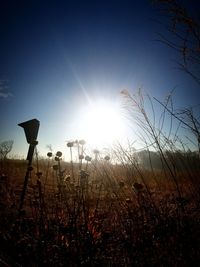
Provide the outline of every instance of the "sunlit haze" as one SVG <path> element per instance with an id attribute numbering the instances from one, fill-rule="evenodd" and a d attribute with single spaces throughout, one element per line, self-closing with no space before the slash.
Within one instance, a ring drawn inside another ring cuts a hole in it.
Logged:
<path id="1" fill-rule="evenodd" d="M 112 145 L 112 143 L 121 138 L 125 134 L 124 129 L 125 131 L 125 123 L 119 103 L 115 103 L 110 101 L 107 101 L 102 99 L 97 101 L 92 102 L 87 106 L 83 108 L 80 113 L 80 118 L 77 118 L 80 122 L 79 126 L 80 134 L 89 144 L 95 147 L 101 148 L 107 145 Z"/>

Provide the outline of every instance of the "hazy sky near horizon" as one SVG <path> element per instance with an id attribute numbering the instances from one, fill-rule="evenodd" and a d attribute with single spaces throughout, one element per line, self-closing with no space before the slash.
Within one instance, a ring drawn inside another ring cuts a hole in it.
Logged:
<path id="1" fill-rule="evenodd" d="M 162 25 L 155 21 L 162 18 L 149 0 L 98 0 L 34 1 L 0 0 L 0 32 L 1 36 L 0 49 L 0 141 L 14 139 L 13 154 L 26 154 L 27 146 L 22 129 L 16 124 L 36 117 L 41 123 L 38 138 L 40 151 L 47 151 L 46 144 L 51 144 L 55 150 L 62 149 L 65 145 L 66 140 L 80 138 L 80 125 L 85 115 L 83 111 L 90 101 L 103 99 L 114 104 L 120 102 L 120 91 L 125 88 L 133 92 L 141 87 L 149 94 L 163 100 L 170 91 L 175 88 L 174 95 L 175 102 L 178 107 L 198 105 L 200 97 L 200 90 L 197 84 L 188 76 L 177 69 L 175 52 L 168 47 L 156 41 L 158 32 L 165 33 Z"/>

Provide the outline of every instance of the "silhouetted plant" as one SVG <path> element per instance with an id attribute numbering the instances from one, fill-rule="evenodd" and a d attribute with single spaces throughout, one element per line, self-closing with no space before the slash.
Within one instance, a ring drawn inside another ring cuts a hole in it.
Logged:
<path id="1" fill-rule="evenodd" d="M 24 214 L 17 220 L 13 203 L 18 201 L 17 190 L 21 182 L 19 173 L 18 177 L 14 176 L 18 167 L 9 166 L 10 175 L 3 176 L 0 180 L 0 205 L 1 209 L 0 226 L 0 241 L 5 249 L 6 253 L 2 250 L 0 254 L 10 266 L 15 266 L 13 262 L 21 266 L 66 266 L 137 266 L 162 266 L 164 261 L 167 266 L 187 266 L 194 265 L 200 259 L 199 248 L 200 241 L 199 230 L 199 201 L 200 191 L 198 186 L 192 187 L 190 182 L 194 181 L 200 170 L 193 164 L 199 161 L 198 154 L 192 154 L 186 151 L 177 151 L 172 145 L 169 137 L 165 135 L 155 127 L 154 132 L 157 139 L 153 143 L 155 147 L 162 149 L 162 154 L 159 150 L 152 152 L 147 141 L 155 139 L 150 130 L 145 132 L 150 135 L 151 139 L 144 140 L 145 146 L 143 153 L 134 149 L 132 142 L 126 147 L 119 144 L 110 151 L 110 155 L 105 156 L 99 151 L 94 159 L 89 155 L 85 155 L 86 147 L 85 143 L 81 145 L 79 141 L 69 145 L 69 149 L 73 150 L 70 154 L 69 162 L 62 161 L 62 152 L 58 151 L 54 156 L 52 152 L 47 153 L 47 161 L 40 159 L 36 164 L 36 182 L 32 176 L 32 183 L 28 191 L 28 196 L 24 208 Z M 168 169 L 168 164 L 178 181 L 181 197 L 178 193 Z M 143 168 L 141 157 L 145 162 L 149 161 L 148 168 Z M 168 162 L 167 166 L 162 159 L 159 165 L 155 162 L 163 157 Z M 148 122 L 143 122 L 143 126 L 148 126 Z M 80 159 L 76 162 L 72 157 Z M 81 166 L 79 160 L 83 160 Z M 45 177 L 41 174 L 45 172 Z M 16 162 L 12 163 L 17 166 Z"/>
<path id="2" fill-rule="evenodd" d="M 7 140 L 9 141 L 4 141 L 0 143 L 0 159 L 6 159 L 7 155 L 11 152 L 13 145 L 14 141 L 12 140 Z"/>
<path id="3" fill-rule="evenodd" d="M 200 85 L 199 66 L 200 68 L 200 52 L 199 48 L 200 32 L 200 24 L 198 16 L 198 11 L 194 9 L 197 12 L 192 14 L 187 7 L 182 2 L 175 0 L 168 0 L 164 1 L 160 0 L 153 1 L 158 5 L 162 15 L 167 18 L 165 26 L 168 32 L 172 36 L 167 37 L 168 34 L 159 34 L 160 39 L 159 40 L 173 49 L 177 52 L 180 59 L 179 60 L 178 64 L 181 70 L 185 71 L 188 74 Z"/>

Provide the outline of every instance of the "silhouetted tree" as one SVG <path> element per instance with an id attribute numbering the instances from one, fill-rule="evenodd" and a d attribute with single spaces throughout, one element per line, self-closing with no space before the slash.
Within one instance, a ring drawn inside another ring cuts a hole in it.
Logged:
<path id="1" fill-rule="evenodd" d="M 0 143 L 0 158 L 2 159 L 6 159 L 8 154 L 12 149 L 14 141 L 12 140 L 7 140 L 9 141 L 4 141 Z"/>
<path id="2" fill-rule="evenodd" d="M 138 157 L 141 165 L 142 167 L 143 168 L 151 170 L 152 168 L 155 169 L 162 169 L 163 167 L 162 161 L 160 156 L 158 152 L 152 151 L 143 150 L 138 152 L 137 153 Z"/>

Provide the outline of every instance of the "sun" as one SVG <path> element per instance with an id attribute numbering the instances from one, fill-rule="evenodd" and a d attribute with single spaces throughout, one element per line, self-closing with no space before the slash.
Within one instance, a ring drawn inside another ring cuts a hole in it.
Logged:
<path id="1" fill-rule="evenodd" d="M 83 137 L 87 142 L 93 146 L 100 148 L 110 145 L 119 140 L 123 135 L 124 127 L 124 123 L 119 103 L 114 103 L 110 101 L 102 100 L 97 101 L 93 101 L 86 107 L 82 110 L 81 119 L 82 122 L 80 126 L 80 130 Z"/>

